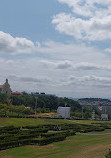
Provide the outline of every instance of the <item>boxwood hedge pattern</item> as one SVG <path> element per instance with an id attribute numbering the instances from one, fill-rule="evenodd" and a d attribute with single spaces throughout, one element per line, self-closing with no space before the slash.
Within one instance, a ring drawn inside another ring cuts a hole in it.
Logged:
<path id="1" fill-rule="evenodd" d="M 2 127 L 0 129 L 0 150 L 3 150 L 15 147 L 26 145 L 44 145 L 49 144 L 53 142 L 61 141 L 66 139 L 66 137 L 73 135 L 75 135 L 76 132 L 84 132 L 97 131 L 101 131 L 105 129 L 103 126 L 99 125 L 92 125 L 74 124 L 61 124 L 57 125 L 47 125 L 33 126 L 15 127 L 14 126 Z"/>

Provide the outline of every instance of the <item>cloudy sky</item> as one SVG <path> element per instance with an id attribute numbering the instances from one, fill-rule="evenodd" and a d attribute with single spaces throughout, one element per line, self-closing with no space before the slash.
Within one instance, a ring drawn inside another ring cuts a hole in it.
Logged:
<path id="1" fill-rule="evenodd" d="M 0 0 L 0 84 L 3 84 L 7 77 L 13 91 L 43 92 L 60 96 L 72 97 L 76 98 L 83 97 L 96 97 L 111 98 L 111 0 L 37 0 L 12 0 L 8 1 L 4 0 Z"/>

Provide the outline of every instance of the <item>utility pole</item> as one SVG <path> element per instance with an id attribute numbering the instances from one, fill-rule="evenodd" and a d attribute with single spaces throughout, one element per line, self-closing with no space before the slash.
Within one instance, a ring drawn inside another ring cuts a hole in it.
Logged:
<path id="1" fill-rule="evenodd" d="M 92 113 L 92 120 L 95 120 L 95 110 L 93 110 Z"/>
<path id="2" fill-rule="evenodd" d="M 35 98 L 35 115 L 36 115 L 37 103 L 37 101 L 38 97 L 36 95 Z"/>
<path id="3" fill-rule="evenodd" d="M 83 105 L 82 107 L 82 120 L 83 118 Z"/>
<path id="4" fill-rule="evenodd" d="M 66 109 L 67 103 L 65 103 L 65 120 L 66 118 Z"/>
<path id="5" fill-rule="evenodd" d="M 106 113 L 106 104 L 105 106 L 105 115 Z"/>

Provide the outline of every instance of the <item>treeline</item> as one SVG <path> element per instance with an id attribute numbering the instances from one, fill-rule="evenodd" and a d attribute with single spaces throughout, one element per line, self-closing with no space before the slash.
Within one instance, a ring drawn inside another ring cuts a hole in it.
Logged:
<path id="1" fill-rule="evenodd" d="M 78 102 L 71 99 L 65 98 L 61 98 L 56 96 L 50 95 L 41 95 L 37 97 L 37 108 L 43 110 L 43 112 L 47 112 L 45 111 L 44 110 L 45 110 L 52 111 L 57 110 L 58 106 L 65 106 L 66 103 L 68 107 L 69 106 L 70 106 L 72 111 L 80 111 L 82 109 L 80 104 Z M 8 96 L 5 94 L 0 94 L 0 103 L 10 105 L 12 105 L 10 104 L 18 106 L 23 105 L 26 107 L 32 107 L 30 108 L 35 109 L 36 100 L 35 96 L 30 95 L 26 93 L 22 94 L 24 95 L 17 96 L 13 96 L 15 95 Z"/>
<path id="2" fill-rule="evenodd" d="M 51 95 L 41 95 L 37 96 L 37 100 L 36 101 L 36 97 L 30 94 L 24 93 L 22 94 L 24 95 L 17 96 L 13 96 L 15 95 L 8 96 L 5 94 L 0 94 L 0 104 L 1 102 L 0 109 L 0 115 L 9 116 L 13 113 L 14 116 L 21 116 L 25 114 L 34 114 L 35 112 L 35 106 L 37 101 L 37 106 L 36 111 L 37 113 L 41 113 L 56 112 L 58 107 L 61 106 L 67 106 L 71 107 L 71 117 L 75 119 L 77 119 L 82 118 L 82 106 L 76 101 L 75 100 L 64 97 L 64 98 L 59 97 Z M 96 113 L 97 118 L 101 117 L 100 116 L 100 112 L 96 109 L 93 108 L 95 107 L 90 107 L 84 106 L 83 109 L 83 118 L 85 119 L 91 118 L 92 114 L 92 110 L 94 109 Z M 3 108 L 2 106 L 3 104 Z"/>

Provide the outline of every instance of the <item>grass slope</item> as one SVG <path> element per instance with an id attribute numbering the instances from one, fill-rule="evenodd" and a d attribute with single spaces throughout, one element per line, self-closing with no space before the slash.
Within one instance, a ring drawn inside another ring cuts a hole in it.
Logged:
<path id="1" fill-rule="evenodd" d="M 111 123 L 111 121 L 102 121 L 90 120 L 72 120 L 72 122 L 83 124 L 87 124 L 98 123 Z"/>
<path id="2" fill-rule="evenodd" d="M 90 135 L 74 135 L 76 136 L 68 137 L 66 141 L 60 142 L 59 142 L 44 146 L 31 146 L 19 147 L 0 152 L 0 158 L 36 158 L 34 157 L 41 158 L 103 158 L 107 151 L 110 146 L 111 139 L 111 135 L 104 135 L 100 136 Z"/>
<path id="3" fill-rule="evenodd" d="M 51 144 L 44 146 L 25 146 L 14 148 L 8 150 L 0 151 L 0 158 L 36 158 L 34 157 L 41 158 L 104 158 L 104 156 L 110 147 L 111 141 L 111 134 L 107 134 L 105 135 L 77 135 L 69 137 L 64 141 Z M 81 123 L 90 124 L 94 121 L 81 120 L 75 121 L 66 120 L 54 119 L 44 119 L 18 118 L 0 118 L 0 126 L 10 126 L 8 125 L 21 126 L 32 125 L 34 126 L 42 124 L 49 124 L 68 123 L 74 123 L 76 122 Z M 111 132 L 111 130 L 106 130 L 106 133 Z M 100 134 L 103 133 L 105 132 L 101 132 Z"/>
<path id="4" fill-rule="evenodd" d="M 9 125 L 18 126 L 24 126 L 28 125 L 31 126 L 29 125 L 34 126 L 39 125 L 42 124 L 40 125 L 45 124 L 51 124 L 66 123 L 71 123 L 70 120 L 58 119 L 41 119 L 27 118 L 0 118 L 0 126 L 11 126 Z"/>
<path id="5" fill-rule="evenodd" d="M 56 119 L 43 119 L 27 118 L 0 118 L 0 126 L 11 126 L 9 125 L 18 126 L 23 126 L 30 125 L 34 126 L 42 124 L 51 124 L 66 123 L 73 123 L 88 124 L 94 123 L 97 122 L 95 123 L 100 122 L 105 123 L 105 121 L 100 121 L 84 120 L 72 120 Z M 111 123 L 111 121 L 108 121 L 108 123 Z"/>

